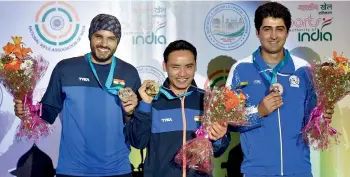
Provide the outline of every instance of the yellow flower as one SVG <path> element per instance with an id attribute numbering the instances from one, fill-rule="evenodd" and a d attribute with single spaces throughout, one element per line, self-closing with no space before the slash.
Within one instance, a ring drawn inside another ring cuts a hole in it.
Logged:
<path id="1" fill-rule="evenodd" d="M 21 44 L 22 38 L 23 37 L 18 36 L 12 37 L 13 40 L 15 45 L 20 44 Z"/>
<path id="2" fill-rule="evenodd" d="M 339 67 L 341 67 L 345 73 L 345 74 L 349 72 L 349 67 L 345 64 L 341 64 L 343 63 L 339 64 Z"/>

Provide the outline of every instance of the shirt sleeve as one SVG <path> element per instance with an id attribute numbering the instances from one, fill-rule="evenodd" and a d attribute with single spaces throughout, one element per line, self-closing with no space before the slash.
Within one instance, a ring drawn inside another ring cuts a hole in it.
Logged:
<path id="1" fill-rule="evenodd" d="M 41 102 L 43 106 L 42 119 L 45 120 L 50 123 L 53 123 L 58 115 L 61 111 L 63 107 L 63 103 L 65 98 L 65 94 L 62 92 L 62 88 L 61 71 L 62 64 L 60 61 L 55 67 L 52 72 L 48 86 L 44 95 L 41 101 Z"/>
<path id="2" fill-rule="evenodd" d="M 250 125 L 248 126 L 229 126 L 229 130 L 231 131 L 238 132 L 243 132 L 251 130 L 256 128 L 261 127 L 260 119 L 259 116 L 258 111 L 257 109 L 258 105 L 251 105 L 248 107 L 246 107 L 246 116 L 248 117 Z M 227 87 L 233 89 L 231 90 L 236 89 L 236 87 L 240 85 L 241 81 L 239 72 L 238 71 L 238 63 L 237 63 L 233 65 L 229 73 L 229 75 L 227 79 L 226 86 Z"/>

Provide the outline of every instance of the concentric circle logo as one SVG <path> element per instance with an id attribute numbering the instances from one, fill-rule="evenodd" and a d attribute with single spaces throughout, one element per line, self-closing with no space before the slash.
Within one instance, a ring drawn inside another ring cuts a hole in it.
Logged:
<path id="1" fill-rule="evenodd" d="M 59 1 L 57 2 L 49 2 L 43 5 L 38 11 L 35 16 L 35 25 L 29 27 L 31 35 L 36 42 L 42 47 L 50 51 L 55 51 L 59 52 L 61 51 L 65 51 L 73 47 L 80 41 L 83 34 L 85 30 L 85 26 L 80 25 L 80 19 L 75 9 L 69 4 L 65 2 Z"/>
<path id="2" fill-rule="evenodd" d="M 140 67 L 136 67 L 140 76 L 141 80 L 141 81 L 148 80 L 153 80 L 157 82 L 159 84 L 163 84 L 164 80 L 165 82 L 165 77 L 163 73 L 164 72 L 162 72 L 156 68 L 152 66 L 138 66 Z"/>
<path id="3" fill-rule="evenodd" d="M 239 6 L 235 4 L 231 3 L 223 3 L 225 4 L 220 4 L 213 8 L 208 14 L 205 20 L 204 28 L 205 30 L 205 34 L 210 43 L 215 47 L 221 50 L 230 51 L 228 50 L 233 50 L 238 48 L 245 43 L 249 36 L 250 30 L 250 23 L 249 18 L 246 12 Z"/>

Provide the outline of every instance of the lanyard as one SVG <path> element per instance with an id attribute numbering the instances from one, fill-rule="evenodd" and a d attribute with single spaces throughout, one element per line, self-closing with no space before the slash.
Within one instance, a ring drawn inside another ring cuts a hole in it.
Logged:
<path id="1" fill-rule="evenodd" d="M 258 50 L 253 53 L 253 62 L 256 67 L 261 71 L 267 80 L 271 84 L 273 84 L 277 82 L 277 74 L 281 68 L 285 65 L 290 57 L 289 51 L 285 50 L 285 55 L 282 61 L 277 65 L 273 68 L 272 73 L 272 77 L 265 71 L 267 70 L 263 70 L 261 66 L 260 66 L 256 60 L 256 58 L 258 54 L 258 52 L 260 52 L 259 48 Z"/>
<path id="2" fill-rule="evenodd" d="M 116 65 L 116 57 L 114 56 L 112 57 L 112 61 L 109 73 L 107 79 L 105 83 L 105 86 L 102 85 L 100 81 L 95 68 L 92 62 L 91 57 L 91 53 L 89 53 L 85 55 L 90 65 L 90 67 L 92 71 L 100 86 L 105 90 L 110 93 L 114 95 L 118 95 L 118 90 L 122 88 L 121 86 L 111 87 L 113 79 L 114 72 Z"/>
<path id="3" fill-rule="evenodd" d="M 181 98 L 189 95 L 194 91 L 187 92 L 183 94 L 181 94 L 175 97 L 169 93 L 166 89 L 162 88 L 164 87 L 162 85 L 159 90 L 159 92 L 154 98 L 154 100 L 157 100 L 161 94 L 162 94 L 168 98 L 170 100 L 176 99 L 177 98 Z"/>

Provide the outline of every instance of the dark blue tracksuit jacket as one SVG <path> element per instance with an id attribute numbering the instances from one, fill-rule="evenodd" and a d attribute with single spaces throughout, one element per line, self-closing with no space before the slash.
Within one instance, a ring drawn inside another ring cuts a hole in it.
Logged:
<path id="1" fill-rule="evenodd" d="M 150 104 L 141 101 L 139 106 L 135 112 L 132 120 L 126 125 L 126 134 L 132 145 L 138 148 L 147 148 L 147 152 L 144 169 L 144 177 L 179 177 L 183 176 L 192 177 L 198 177 L 207 176 L 192 170 L 183 171 L 181 167 L 177 166 L 174 161 L 174 157 L 180 148 L 189 140 L 193 139 L 195 130 L 197 130 L 201 124 L 200 122 L 196 121 L 203 113 L 203 103 L 204 91 L 196 87 L 194 81 L 187 91 L 188 92 L 193 92 L 189 95 L 181 98 L 169 99 L 165 96 L 162 93 L 159 98 Z M 214 156 L 219 156 L 226 150 L 230 138 L 228 134 L 220 140 L 213 142 Z M 175 97 L 174 93 L 169 89 L 169 82 L 167 79 L 162 86 L 168 91 L 168 93 Z"/>
<path id="2" fill-rule="evenodd" d="M 61 60 L 55 67 L 52 73 L 46 92 L 41 101 L 43 105 L 43 113 L 42 118 L 52 124 L 60 112 L 62 127 L 57 170 L 57 174 L 76 176 L 104 176 L 121 175 L 131 173 L 130 160 L 129 162 L 130 145 L 126 142 L 123 130 L 124 125 L 122 104 L 118 96 L 112 95 L 103 89 L 98 83 L 85 56 Z M 116 67 L 114 71 L 113 79 L 118 81 L 127 87 L 131 87 L 135 93 L 140 86 L 141 82 L 136 68 L 129 64 L 117 58 Z M 110 69 L 110 64 L 104 65 L 94 64 L 100 80 L 104 86 Z"/>

